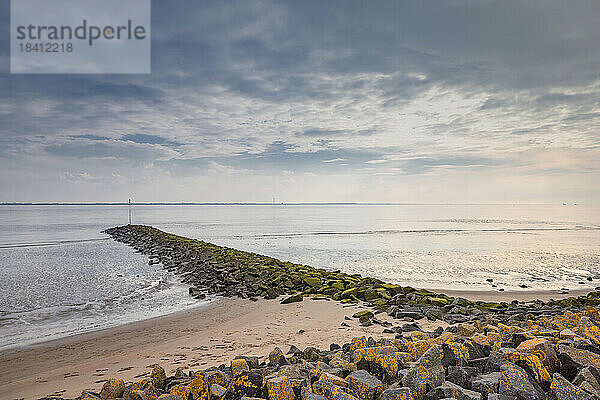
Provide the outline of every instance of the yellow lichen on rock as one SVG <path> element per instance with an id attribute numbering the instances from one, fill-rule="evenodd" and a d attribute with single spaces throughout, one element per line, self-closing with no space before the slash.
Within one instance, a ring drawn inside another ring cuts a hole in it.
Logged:
<path id="1" fill-rule="evenodd" d="M 350 343 L 350 353 L 352 353 L 356 350 L 358 349 L 367 347 L 367 338 L 363 336 L 361 337 L 357 337 L 352 339 Z"/>
<path id="2" fill-rule="evenodd" d="M 206 385 L 205 374 L 202 372 L 197 372 L 194 377 L 192 381 L 187 387 L 186 394 L 184 398 L 191 400 L 208 400 L 209 396 L 209 392 L 207 384 Z"/>
<path id="3" fill-rule="evenodd" d="M 269 400 L 294 400 L 294 392 L 289 380 L 286 376 L 281 376 L 267 380 L 267 386 L 268 396 Z"/>
<path id="4" fill-rule="evenodd" d="M 245 371 L 249 371 L 250 369 L 246 360 L 244 359 L 235 359 L 231 361 L 231 365 L 230 365 L 233 376 L 236 376 Z M 219 382 L 214 382 L 217 383 Z"/>
<path id="5" fill-rule="evenodd" d="M 99 395 L 102 400 L 110 400 L 114 399 L 121 398 L 125 390 L 125 382 L 121 379 L 109 379 L 103 386 Z"/>

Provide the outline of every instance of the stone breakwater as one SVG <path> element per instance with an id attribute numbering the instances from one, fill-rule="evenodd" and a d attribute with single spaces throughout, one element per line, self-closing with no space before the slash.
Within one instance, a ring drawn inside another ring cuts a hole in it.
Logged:
<path id="1" fill-rule="evenodd" d="M 242 355 L 234 358 L 229 364 L 198 371 L 177 370 L 173 376 L 168 376 L 160 366 L 154 365 L 145 378 L 131 384 L 117 378 L 108 380 L 99 393 L 83 392 L 79 399 L 94 400 L 260 400 L 435 400 L 448 399 L 471 400 L 588 400 L 600 398 L 600 318 L 597 308 L 589 307 L 584 311 L 575 313 L 569 311 L 560 316 L 531 318 L 511 325 L 474 322 L 458 324 L 447 329 L 432 332 L 414 331 L 388 339 L 357 337 L 344 344 L 331 343 L 325 350 L 309 347 L 302 350 L 290 343 L 286 354 L 278 346 L 266 358 Z"/>
<path id="2" fill-rule="evenodd" d="M 491 319 L 496 323 L 514 324 L 536 317 L 560 315 L 567 310 L 575 312 L 584 310 L 586 306 L 600 306 L 600 292 L 591 292 L 587 296 L 547 302 L 538 301 L 522 302 L 494 302 L 472 301 L 462 298 L 456 298 L 426 290 L 386 283 L 377 279 L 321 269 L 282 261 L 262 255 L 232 249 L 167 233 L 149 226 L 128 225 L 105 230 L 116 240 L 127 244 L 149 257 L 149 264 L 161 264 L 168 270 L 180 276 L 183 282 L 191 285 L 190 294 L 197 298 L 203 298 L 208 294 L 227 296 L 237 296 L 254 300 L 258 297 L 274 299 L 282 295 L 289 295 L 281 303 L 301 302 L 304 297 L 327 298 L 346 303 L 360 303 L 370 307 L 374 310 L 355 314 L 362 324 L 382 323 L 375 317 L 380 311 L 405 322 L 411 322 L 424 318 L 434 321 L 442 320 L 450 324 L 479 321 L 486 324 Z M 412 330 L 418 327 L 414 324 L 404 324 L 405 330 Z M 403 330 L 401 326 L 393 328 L 398 334 Z"/>

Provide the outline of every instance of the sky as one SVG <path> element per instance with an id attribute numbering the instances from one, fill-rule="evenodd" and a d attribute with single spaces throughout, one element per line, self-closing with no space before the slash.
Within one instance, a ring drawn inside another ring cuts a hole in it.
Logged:
<path id="1" fill-rule="evenodd" d="M 0 2 L 0 202 L 88 201 L 237 202 L 343 202 L 498 203 L 600 203 L 600 1 L 528 0 L 362 1 L 152 1 L 152 74 L 10 75 L 9 1 Z"/>

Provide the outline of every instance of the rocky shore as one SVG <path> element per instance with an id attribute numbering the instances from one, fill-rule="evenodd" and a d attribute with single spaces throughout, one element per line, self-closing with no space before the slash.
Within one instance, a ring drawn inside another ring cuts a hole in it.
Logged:
<path id="1" fill-rule="evenodd" d="M 281 303 L 302 301 L 305 297 L 328 298 L 345 303 L 363 303 L 373 310 L 353 314 L 365 325 L 380 323 L 390 338 L 357 337 L 348 343 L 326 343 L 321 347 L 296 348 L 292 343 L 283 343 L 265 358 L 242 354 L 225 364 L 198 371 L 177 371 L 169 377 L 159 365 L 153 366 L 147 377 L 136 382 L 126 382 L 116 377 L 107 381 L 99 393 L 83 392 L 80 399 L 118 399 L 251 400 L 255 398 L 274 400 L 358 400 L 485 399 L 494 400 L 591 399 L 600 398 L 600 293 L 594 292 L 582 297 L 555 301 L 496 303 L 473 301 L 386 283 L 373 279 L 284 262 L 256 254 L 244 252 L 170 234 L 145 226 L 126 226 L 106 230 L 113 238 L 130 245 L 150 257 L 150 263 L 158 263 L 181 276 L 183 281 L 193 286 L 189 294 L 199 298 L 207 294 L 248 298 L 264 297 L 273 299 L 285 294 Z M 447 321 L 451 326 L 424 333 L 418 321 L 423 319 Z M 384 312 L 399 320 L 398 324 L 383 323 L 376 316 Z"/>
<path id="2" fill-rule="evenodd" d="M 591 292 L 585 296 L 569 298 L 557 301 L 499 302 L 472 301 L 458 297 L 453 297 L 427 290 L 386 283 L 377 279 L 316 268 L 282 261 L 266 256 L 224 247 L 167 233 L 149 226 L 128 225 L 109 229 L 104 231 L 116 240 L 127 244 L 149 257 L 149 264 L 161 264 L 167 269 L 180 276 L 183 282 L 191 285 L 190 294 L 197 298 L 203 298 L 208 294 L 255 299 L 259 297 L 274 299 L 282 295 L 289 295 L 282 303 L 300 301 L 307 296 L 315 298 L 328 298 L 345 303 L 362 303 L 372 308 L 374 312 L 366 312 L 357 316 L 365 324 L 377 322 L 376 313 L 383 312 L 402 321 L 410 322 L 424 318 L 431 320 L 442 320 L 451 324 L 477 321 L 482 322 L 492 321 L 511 324 L 533 317 L 560 315 L 567 311 L 582 311 L 587 306 L 600 306 L 600 292 Z"/>

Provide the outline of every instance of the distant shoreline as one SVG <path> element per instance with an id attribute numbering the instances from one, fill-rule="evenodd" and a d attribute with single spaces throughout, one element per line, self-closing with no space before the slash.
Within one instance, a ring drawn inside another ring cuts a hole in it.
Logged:
<path id="1" fill-rule="evenodd" d="M 557 206 L 561 205 L 566 206 L 572 205 L 587 206 L 595 206 L 591 204 L 574 203 L 572 204 L 556 203 L 442 203 L 384 202 L 302 202 L 201 202 L 132 202 L 131 206 L 165 205 L 163 206 L 198 205 L 221 205 L 225 206 L 238 205 L 281 206 L 279 205 L 292 206 L 322 206 L 326 205 L 345 206 L 359 205 L 370 206 L 412 206 L 416 205 L 425 206 L 493 206 Z M 126 206 L 130 204 L 126 202 L 20 202 L 0 202 L 0 206 Z"/>

